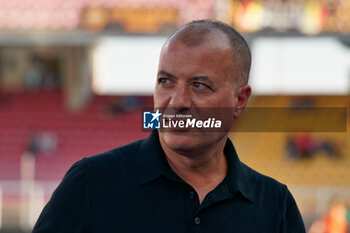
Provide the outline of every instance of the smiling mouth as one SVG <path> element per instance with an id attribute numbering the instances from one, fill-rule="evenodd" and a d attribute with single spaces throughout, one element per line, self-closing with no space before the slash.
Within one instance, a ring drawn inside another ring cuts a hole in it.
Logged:
<path id="1" fill-rule="evenodd" d="M 190 131 L 191 129 L 187 127 L 181 127 L 178 123 L 174 123 L 182 120 L 185 121 L 185 119 L 169 117 L 164 117 L 163 120 L 163 124 L 167 125 L 168 126 L 167 128 L 163 128 L 164 131 L 172 132 L 177 133 L 184 133 Z"/>
<path id="2" fill-rule="evenodd" d="M 197 128 L 193 128 L 186 126 L 186 122 L 187 118 L 180 118 L 164 117 L 163 120 L 163 127 L 160 129 L 165 132 L 177 133 L 175 134 L 187 133 L 197 131 L 199 130 Z M 180 125 L 179 121 L 183 121 L 181 125 Z"/>

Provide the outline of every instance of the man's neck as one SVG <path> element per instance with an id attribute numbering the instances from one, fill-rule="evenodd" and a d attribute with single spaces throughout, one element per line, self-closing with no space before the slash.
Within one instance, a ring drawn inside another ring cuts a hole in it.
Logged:
<path id="1" fill-rule="evenodd" d="M 165 145 L 161 143 L 163 149 L 170 167 L 176 174 L 190 185 L 195 189 L 199 197 L 200 203 L 203 201 L 205 196 L 223 181 L 227 173 L 227 161 L 223 151 L 226 141 L 226 140 L 221 142 L 212 148 L 206 148 L 199 151 L 188 152 L 184 153 L 171 150 Z"/>

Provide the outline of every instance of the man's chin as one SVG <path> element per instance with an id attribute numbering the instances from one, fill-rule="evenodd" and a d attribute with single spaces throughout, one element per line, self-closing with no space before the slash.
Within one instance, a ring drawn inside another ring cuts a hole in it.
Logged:
<path id="1" fill-rule="evenodd" d="M 186 132 L 179 130 L 174 130 L 170 131 L 163 131 L 158 134 L 160 134 L 160 138 L 167 147 L 172 150 L 179 151 L 190 151 L 195 149 L 199 146 L 197 145 L 198 137 L 200 137 L 201 136 L 197 132 L 191 131 L 193 132 L 187 131 Z"/>

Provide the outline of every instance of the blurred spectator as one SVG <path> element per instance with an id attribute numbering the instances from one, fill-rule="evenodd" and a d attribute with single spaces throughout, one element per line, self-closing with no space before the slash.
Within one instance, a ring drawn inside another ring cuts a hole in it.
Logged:
<path id="1" fill-rule="evenodd" d="M 290 156 L 294 158 L 311 158 L 313 154 L 315 151 L 315 146 L 310 134 L 306 133 L 301 133 L 289 138 L 287 142 L 287 150 Z"/>
<path id="2" fill-rule="evenodd" d="M 318 140 L 313 138 L 311 134 L 307 133 L 300 133 L 288 138 L 287 139 L 286 148 L 289 156 L 293 158 L 312 158 L 316 154 L 322 152 L 326 153 L 329 156 L 335 158 L 341 156 L 341 152 L 339 148 L 336 143 L 330 140 Z"/>
<path id="3" fill-rule="evenodd" d="M 303 97 L 299 98 L 295 98 L 291 100 L 290 107 L 293 108 L 310 108 L 315 107 L 316 104 L 314 98 L 310 97 Z"/>
<path id="4" fill-rule="evenodd" d="M 59 79 L 55 73 L 53 72 L 47 72 L 43 77 L 43 89 L 47 91 L 51 91 L 56 90 L 59 86 Z"/>
<path id="5" fill-rule="evenodd" d="M 324 220 L 320 219 L 319 219 L 315 221 L 314 221 L 311 226 L 308 232 L 309 233 L 326 233 L 326 224 Z"/>
<path id="6" fill-rule="evenodd" d="M 28 152 L 34 156 L 40 153 L 45 154 L 47 154 L 46 155 L 51 153 L 56 149 L 58 140 L 56 134 L 52 132 L 44 132 L 40 133 L 30 134 L 27 151 Z"/>
<path id="7" fill-rule="evenodd" d="M 42 71 L 42 64 L 37 59 L 33 59 L 30 64 L 30 66 L 28 70 L 26 75 L 26 79 L 27 87 L 31 90 L 37 90 L 41 88 L 43 76 Z"/>
<path id="8" fill-rule="evenodd" d="M 137 110 L 140 106 L 140 102 L 139 97 L 135 96 L 123 96 L 115 99 L 112 103 L 107 106 L 107 113 L 111 115 L 123 113 L 127 112 L 131 112 Z"/>
<path id="9" fill-rule="evenodd" d="M 306 133 L 300 133 L 302 134 L 297 134 L 294 139 L 294 142 L 297 150 L 301 157 L 306 158 L 310 158 L 314 152 L 315 150 L 315 146 L 310 134 Z"/>
<path id="10" fill-rule="evenodd" d="M 349 218 L 350 214 L 348 209 L 346 207 L 341 201 L 336 200 L 331 203 L 330 208 L 321 219 L 317 219 L 317 220 L 313 222 L 308 232 L 309 233 L 348 233 L 349 223 L 350 219 Z"/>
<path id="11" fill-rule="evenodd" d="M 348 223 L 346 218 L 348 210 L 346 208 L 344 204 L 338 201 L 334 201 L 331 205 L 331 207 L 329 213 L 325 216 L 326 226 L 326 232 L 324 233 L 347 233 L 347 227 Z"/>
<path id="12" fill-rule="evenodd" d="M 337 147 L 332 141 L 328 140 L 325 141 L 320 144 L 319 150 L 322 151 L 323 151 L 329 155 L 333 157 L 341 156 L 339 155 L 341 154 L 337 151 L 339 151 Z"/>

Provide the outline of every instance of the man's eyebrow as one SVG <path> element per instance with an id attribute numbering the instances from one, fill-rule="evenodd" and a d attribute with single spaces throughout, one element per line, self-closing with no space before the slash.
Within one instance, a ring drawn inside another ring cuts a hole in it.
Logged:
<path id="1" fill-rule="evenodd" d="M 160 70 L 158 73 L 158 76 L 162 75 L 163 76 L 171 77 L 172 78 L 177 78 L 175 76 L 165 71 Z"/>
<path id="2" fill-rule="evenodd" d="M 215 87 L 216 86 L 215 83 L 207 76 L 203 75 L 201 76 L 195 76 L 190 78 L 190 81 L 204 81 L 208 82 L 211 86 Z M 161 70 L 158 72 L 158 76 L 166 76 L 172 78 L 176 78 L 176 76 L 169 73 L 165 71 Z"/>
<path id="3" fill-rule="evenodd" d="M 207 76 L 194 76 L 196 77 L 192 77 L 191 80 L 196 81 L 205 81 L 207 82 L 214 87 L 215 87 L 215 83 Z"/>

